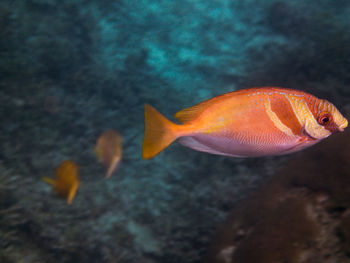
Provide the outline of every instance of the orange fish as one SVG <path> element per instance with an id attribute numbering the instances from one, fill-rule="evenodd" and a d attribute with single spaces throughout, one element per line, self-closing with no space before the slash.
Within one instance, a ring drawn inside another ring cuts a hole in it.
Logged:
<path id="1" fill-rule="evenodd" d="M 109 178 L 112 174 L 118 167 L 122 158 L 122 139 L 121 135 L 117 132 L 113 130 L 107 130 L 100 135 L 96 143 L 95 152 L 99 160 L 107 169 L 106 178 Z"/>
<path id="2" fill-rule="evenodd" d="M 42 178 L 44 181 L 52 186 L 54 191 L 60 196 L 67 199 L 67 204 L 71 204 L 76 194 L 79 184 L 78 167 L 73 161 L 67 160 L 61 163 L 55 170 L 55 180 L 48 177 L 44 177 Z"/>
<path id="3" fill-rule="evenodd" d="M 218 96 L 177 112 L 174 117 L 183 124 L 175 124 L 168 120 L 157 111 L 149 105 L 145 105 L 145 130 L 142 156 L 146 159 L 152 158 L 177 139 L 180 144 L 195 150 L 214 154 L 238 157 L 253 157 L 273 155 L 281 155 L 295 152 L 315 144 L 333 133 L 340 131 L 347 127 L 348 122 L 341 114 L 334 105 L 326 100 L 317 98 L 310 94 L 300 91 L 275 87 L 262 87 L 236 91 Z"/>

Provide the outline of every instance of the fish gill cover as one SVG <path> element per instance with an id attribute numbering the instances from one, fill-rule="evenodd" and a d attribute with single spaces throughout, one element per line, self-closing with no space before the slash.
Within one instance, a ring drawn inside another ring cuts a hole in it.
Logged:
<path id="1" fill-rule="evenodd" d="M 166 116 L 218 94 L 242 88 L 271 85 L 300 89 L 330 100 L 343 111 L 350 111 L 349 66 L 350 46 L 349 19 L 350 7 L 348 1 L 315 0 L 309 1 L 207 0 L 147 1 L 16 0 L 0 2 L 0 177 L 0 226 L 0 262 L 7 262 L 132 262 L 188 263 L 201 261 L 216 227 L 226 218 L 228 211 L 275 172 L 289 157 L 249 159 L 237 159 L 207 155 L 171 145 L 167 153 L 149 161 L 141 160 L 141 147 L 143 128 L 143 104 L 148 103 L 160 109 Z M 81 183 L 73 203 L 69 206 L 62 200 L 51 194 L 51 189 L 39 179 L 43 176 L 53 175 L 53 169 L 66 159 L 73 159 L 78 164 Z M 123 137 L 123 164 L 109 180 L 104 180 L 105 170 L 96 160 L 93 150 L 98 135 L 108 129 L 116 129 Z"/>

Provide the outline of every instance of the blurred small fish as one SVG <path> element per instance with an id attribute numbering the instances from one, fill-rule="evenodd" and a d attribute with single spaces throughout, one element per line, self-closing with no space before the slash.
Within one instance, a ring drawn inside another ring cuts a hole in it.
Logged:
<path id="1" fill-rule="evenodd" d="M 78 167 L 73 161 L 67 160 L 61 163 L 55 170 L 55 180 L 48 177 L 44 177 L 42 178 L 44 181 L 52 186 L 54 191 L 60 196 L 67 199 L 67 203 L 70 205 L 75 197 L 79 184 Z"/>
<path id="2" fill-rule="evenodd" d="M 149 105 L 145 105 L 145 130 L 142 156 L 146 159 L 152 158 L 171 144 L 174 140 L 178 139 L 179 143 L 195 150 L 214 154 L 238 157 L 254 157 L 272 155 L 281 155 L 295 152 L 315 144 L 333 133 L 342 131 L 347 127 L 348 122 L 333 104 L 323 99 L 319 99 L 312 95 L 301 91 L 276 87 L 262 87 L 235 91 L 212 98 L 189 108 L 183 109 L 174 115 L 182 124 L 176 124 L 168 120 L 157 111 Z"/>
<path id="3" fill-rule="evenodd" d="M 117 132 L 113 130 L 107 130 L 100 135 L 97 140 L 95 148 L 95 152 L 99 160 L 107 169 L 106 178 L 109 178 L 115 170 L 119 167 L 122 156 L 122 136 Z"/>

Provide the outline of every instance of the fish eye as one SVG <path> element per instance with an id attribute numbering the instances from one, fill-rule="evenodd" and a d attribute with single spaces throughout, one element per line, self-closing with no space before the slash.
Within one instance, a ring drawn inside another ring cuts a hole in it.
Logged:
<path id="1" fill-rule="evenodd" d="M 326 114 L 327 115 L 322 115 L 319 117 L 319 121 L 318 119 L 319 124 L 324 125 L 328 124 L 330 122 L 331 118 L 330 116 Z"/>

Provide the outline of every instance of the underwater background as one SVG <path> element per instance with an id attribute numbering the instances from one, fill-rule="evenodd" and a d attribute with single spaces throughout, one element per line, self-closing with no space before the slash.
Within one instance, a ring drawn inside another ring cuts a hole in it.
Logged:
<path id="1" fill-rule="evenodd" d="M 192 263 L 196 262 L 225 263 L 317 263 L 350 262 L 350 132 L 337 135 L 307 150 L 286 156 L 257 158 L 232 158 L 201 153 L 174 144 L 152 160 L 142 160 L 141 153 L 144 124 L 144 104 L 148 102 L 169 118 L 177 111 L 223 93 L 255 86 L 278 86 L 302 90 L 332 101 L 345 116 L 350 112 L 350 2 L 342 0 L 277 1 L 273 0 L 177 0 L 169 1 L 141 0 L 95 1 L 73 0 L 3 0 L 0 4 L 0 263 L 72 262 L 97 263 Z M 98 136 L 109 128 L 118 131 L 123 138 L 123 156 L 120 166 L 109 179 L 105 178 L 105 169 L 97 160 L 94 149 Z M 80 184 L 71 206 L 59 198 L 43 180 L 43 176 L 53 177 L 57 166 L 65 160 L 73 160 L 79 167 Z"/>

